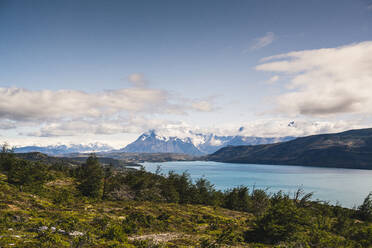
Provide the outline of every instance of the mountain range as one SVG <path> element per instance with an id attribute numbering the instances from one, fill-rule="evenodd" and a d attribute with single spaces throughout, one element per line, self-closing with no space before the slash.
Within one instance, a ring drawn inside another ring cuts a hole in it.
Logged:
<path id="1" fill-rule="evenodd" d="M 220 136 L 212 134 L 190 133 L 189 137 L 180 138 L 175 136 L 166 136 L 158 135 L 153 129 L 143 134 L 135 141 L 119 151 L 123 152 L 150 153 L 176 153 L 187 154 L 195 156 L 203 155 L 212 153 L 223 147 L 229 146 L 246 145 L 253 145 L 273 143 L 291 140 L 295 138 L 293 137 L 265 138 L 261 137 L 250 137 L 235 135 L 237 136 Z"/>
<path id="2" fill-rule="evenodd" d="M 190 137 L 183 137 L 160 135 L 155 131 L 151 130 L 143 134 L 136 140 L 120 150 L 115 150 L 108 145 L 96 143 L 83 145 L 32 146 L 19 147 L 14 149 L 14 153 L 42 152 L 49 155 L 62 156 L 69 154 L 86 153 L 95 152 L 108 157 L 114 154 L 116 159 L 122 159 L 122 154 L 128 154 L 131 160 L 140 161 L 148 161 L 140 154 L 149 154 L 150 158 L 156 156 L 157 162 L 161 157 L 161 161 L 173 160 L 172 154 L 178 154 L 186 156 L 201 156 L 209 154 L 201 159 L 222 162 L 268 164 L 296 165 L 349 168 L 372 169 L 372 128 L 366 129 L 351 130 L 339 133 L 315 135 L 297 138 L 290 137 L 274 138 L 253 137 L 239 136 L 221 136 L 210 134 L 190 133 Z M 177 160 L 192 159 L 192 157 L 182 157 Z M 166 157 L 162 156 L 163 153 Z"/>
<path id="3" fill-rule="evenodd" d="M 207 160 L 222 162 L 263 164 L 294 165 L 347 168 L 372 169 L 372 128 L 366 129 L 351 130 L 339 133 L 315 135 L 298 138 L 290 141 L 272 144 L 252 146 L 236 146 L 225 147 L 208 156 Z"/>
<path id="4" fill-rule="evenodd" d="M 114 148 L 110 146 L 105 144 L 96 143 L 93 143 L 85 145 L 77 144 L 73 144 L 68 146 L 66 145 L 58 145 L 52 146 L 54 145 L 44 146 L 30 146 L 18 147 L 14 148 L 14 152 L 17 153 L 21 153 L 38 152 L 50 155 L 60 155 L 74 153 L 84 153 L 101 152 L 105 152 L 113 150 Z"/>
<path id="5" fill-rule="evenodd" d="M 110 146 L 105 144 L 95 143 L 84 145 L 79 144 L 77 145 L 35 146 L 27 146 L 15 148 L 14 153 L 40 152 L 50 155 L 60 155 L 76 153 L 104 152 L 107 153 L 115 152 L 136 153 L 170 153 L 185 154 L 195 156 L 200 156 L 213 153 L 221 148 L 228 146 L 249 145 L 254 145 L 274 143 L 291 140 L 295 137 L 268 137 L 270 138 L 237 135 L 233 136 L 223 136 L 212 134 L 193 133 L 192 131 L 182 135 L 182 137 L 158 134 L 155 130 L 151 130 L 142 134 L 133 142 L 121 149 L 117 150 Z"/>

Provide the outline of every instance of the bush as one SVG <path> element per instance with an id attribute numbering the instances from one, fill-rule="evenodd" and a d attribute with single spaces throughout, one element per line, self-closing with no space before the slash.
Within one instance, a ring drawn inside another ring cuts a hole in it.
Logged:
<path id="1" fill-rule="evenodd" d="M 48 172 L 48 166 L 41 164 L 19 159 L 13 159 L 9 165 L 10 167 L 8 173 L 8 181 L 9 183 L 21 186 L 29 186 L 36 187 L 41 185 L 45 182 L 52 179 L 52 176 Z"/>
<path id="2" fill-rule="evenodd" d="M 225 192 L 224 202 L 223 207 L 234 210 L 241 211 L 248 211 L 250 203 L 249 190 L 246 186 L 241 186 Z"/>
<path id="3" fill-rule="evenodd" d="M 309 222 L 307 217 L 303 210 L 295 205 L 294 201 L 284 199 L 272 205 L 264 215 L 256 220 L 255 225 L 252 231 L 247 231 L 245 234 L 245 240 L 275 244 L 281 241 L 285 241 L 291 238 L 295 232 L 302 231 Z"/>
<path id="4" fill-rule="evenodd" d="M 64 189 L 61 190 L 61 191 L 54 194 L 53 198 L 53 202 L 54 204 L 67 205 L 71 203 L 73 196 L 68 190 Z"/>
<path id="5" fill-rule="evenodd" d="M 120 225 L 114 224 L 110 226 L 109 227 L 106 231 L 103 236 L 107 239 L 122 242 L 127 242 L 127 237 L 123 229 Z"/>
<path id="6" fill-rule="evenodd" d="M 368 194 L 368 195 L 364 200 L 363 204 L 358 207 L 358 213 L 357 213 L 359 218 L 366 221 L 372 221 L 372 192 Z"/>
<path id="7" fill-rule="evenodd" d="M 134 212 L 129 215 L 122 223 L 123 229 L 125 233 L 130 234 L 137 233 L 140 229 L 142 227 L 148 228 L 153 227 L 154 224 L 156 219 L 152 216 L 150 215 L 146 215 L 140 212 Z"/>
<path id="8" fill-rule="evenodd" d="M 262 216 L 270 205 L 270 198 L 266 191 L 261 189 L 254 189 L 252 192 L 251 197 L 250 210 L 254 215 L 258 216 Z"/>

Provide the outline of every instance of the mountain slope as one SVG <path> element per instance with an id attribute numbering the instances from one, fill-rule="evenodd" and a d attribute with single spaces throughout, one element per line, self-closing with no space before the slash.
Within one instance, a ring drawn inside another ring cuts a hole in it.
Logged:
<path id="1" fill-rule="evenodd" d="M 224 162 L 245 163 L 268 164 L 297 165 L 311 166 L 332 167 L 349 168 L 372 169 L 372 128 L 368 129 L 352 130 L 340 133 L 316 135 L 299 138 L 291 141 L 273 144 L 252 146 L 247 146 L 225 147 L 207 157 L 208 160 Z"/>
<path id="2" fill-rule="evenodd" d="M 198 150 L 191 141 L 190 138 L 182 139 L 175 137 L 167 137 L 159 136 L 152 130 L 143 134 L 135 141 L 124 148 L 120 150 L 121 152 L 140 153 L 177 153 L 193 155 L 202 155 L 203 153 Z"/>

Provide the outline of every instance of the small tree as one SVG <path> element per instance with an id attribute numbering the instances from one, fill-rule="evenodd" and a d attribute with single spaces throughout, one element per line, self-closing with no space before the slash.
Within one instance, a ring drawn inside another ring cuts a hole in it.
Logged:
<path id="1" fill-rule="evenodd" d="M 195 185 L 195 189 L 193 203 L 199 204 L 210 205 L 216 205 L 218 202 L 218 197 L 214 188 L 214 185 L 210 183 L 207 179 L 203 178 L 201 178 L 196 181 Z"/>
<path id="2" fill-rule="evenodd" d="M 108 189 L 108 180 L 113 174 L 113 169 L 114 167 L 111 162 L 108 167 L 107 165 L 104 169 L 103 192 L 102 198 L 104 199 L 106 197 Z"/>
<path id="3" fill-rule="evenodd" d="M 251 199 L 250 209 L 255 216 L 262 216 L 270 205 L 270 198 L 266 190 L 260 189 L 253 189 L 251 195 L 250 199 Z"/>
<path id="4" fill-rule="evenodd" d="M 224 202 L 223 207 L 234 210 L 241 211 L 249 211 L 249 206 L 251 201 L 250 198 L 249 194 L 249 190 L 247 187 L 243 186 L 239 186 L 239 187 L 234 188 L 225 192 Z"/>
<path id="5" fill-rule="evenodd" d="M 4 143 L 1 148 L 0 157 L 0 170 L 4 172 L 5 172 L 9 171 L 12 165 L 15 161 L 15 156 L 14 158 L 13 150 L 8 147 L 10 146 L 6 143 Z"/>
<path id="6" fill-rule="evenodd" d="M 13 159 L 8 172 L 8 181 L 9 183 L 21 186 L 29 186 L 35 189 L 41 186 L 45 182 L 52 178 L 48 172 L 48 168 L 46 165 L 25 160 L 19 159 Z"/>
<path id="7" fill-rule="evenodd" d="M 358 214 L 361 219 L 364 220 L 368 221 L 372 221 L 372 192 L 368 194 L 368 195 L 364 200 L 363 204 L 358 207 Z"/>
<path id="8" fill-rule="evenodd" d="M 286 198 L 282 198 L 282 200 L 280 200 L 273 205 L 271 205 L 264 215 L 256 219 L 254 228 L 252 230 L 248 230 L 245 234 L 245 240 L 249 242 L 261 242 L 274 244 L 283 241 L 287 241 L 292 238 L 296 232 L 300 232 L 304 230 L 307 225 L 309 227 L 310 221 L 303 209 L 297 207 L 294 201 Z"/>
<path id="9" fill-rule="evenodd" d="M 102 198 L 103 192 L 104 176 L 104 172 L 102 167 L 99 162 L 97 157 L 93 154 L 89 156 L 86 162 L 82 167 L 81 182 L 79 186 L 79 190 L 81 191 L 83 195 L 88 196 L 94 198 Z"/>

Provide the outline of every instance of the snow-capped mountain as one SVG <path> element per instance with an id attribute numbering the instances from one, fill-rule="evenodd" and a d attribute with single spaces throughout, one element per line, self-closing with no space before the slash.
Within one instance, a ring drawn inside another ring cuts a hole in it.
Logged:
<path id="1" fill-rule="evenodd" d="M 294 137 L 265 137 L 243 136 L 238 135 L 234 136 L 219 136 L 212 134 L 207 135 L 202 135 L 204 138 L 204 142 L 199 144 L 197 147 L 200 151 L 204 153 L 209 154 L 213 153 L 221 148 L 228 146 L 252 145 L 267 144 L 288 141 L 294 139 Z"/>
<path id="2" fill-rule="evenodd" d="M 113 147 L 110 146 L 105 144 L 97 143 L 90 143 L 92 144 L 83 145 L 79 144 L 65 145 L 61 145 L 39 146 L 30 146 L 18 147 L 14 149 L 14 152 L 17 153 L 40 152 L 43 153 L 50 155 L 60 155 L 72 153 L 83 153 L 100 152 L 104 152 L 113 150 Z"/>
<path id="3" fill-rule="evenodd" d="M 220 136 L 212 134 L 208 134 L 194 133 L 191 131 L 188 132 L 188 137 L 183 136 L 182 138 L 174 136 L 160 135 L 154 129 L 141 135 L 137 140 L 119 151 L 126 152 L 151 153 L 182 153 L 192 155 L 199 155 L 212 153 L 223 147 L 229 146 L 248 145 L 256 145 L 288 141 L 295 138 L 293 137 L 278 137 L 280 138 L 272 137 L 268 138 L 262 137 L 250 137 L 237 135 L 235 136 Z"/>
<path id="4" fill-rule="evenodd" d="M 18 147 L 13 150 L 17 153 L 39 152 L 51 155 L 61 155 L 75 153 L 108 152 L 119 152 L 146 153 L 175 153 L 186 154 L 196 156 L 210 154 L 215 152 L 221 148 L 228 146 L 250 145 L 254 145 L 274 143 L 292 140 L 295 138 L 290 136 L 284 137 L 266 137 L 244 136 L 242 132 L 245 129 L 241 126 L 238 130 L 237 135 L 218 135 L 211 133 L 205 134 L 185 129 L 177 133 L 172 133 L 172 130 L 160 131 L 151 130 L 139 136 L 138 139 L 128 145 L 120 150 L 116 150 L 112 147 L 108 145 L 99 143 L 92 143 L 87 145 L 77 144 L 70 145 L 30 146 Z"/>
<path id="5" fill-rule="evenodd" d="M 203 153 L 198 150 L 192 142 L 192 141 L 189 137 L 185 138 L 172 137 L 166 136 L 158 136 L 154 130 L 150 130 L 150 131 L 143 134 L 135 141 L 128 145 L 124 148 L 119 151 L 125 152 L 148 153 L 180 153 L 194 155 L 202 155 Z"/>

